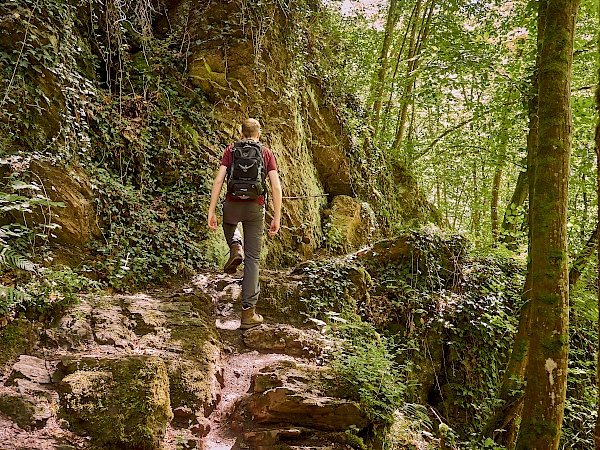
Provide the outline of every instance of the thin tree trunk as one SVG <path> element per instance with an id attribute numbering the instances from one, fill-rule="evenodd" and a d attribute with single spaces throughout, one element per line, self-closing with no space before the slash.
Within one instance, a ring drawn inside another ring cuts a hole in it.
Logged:
<path id="1" fill-rule="evenodd" d="M 530 191 L 531 239 L 530 255 L 532 284 L 530 297 L 531 319 L 528 363 L 526 369 L 526 384 L 520 431 L 516 446 L 517 450 L 556 450 L 559 444 L 565 404 L 568 348 L 569 286 L 568 281 L 568 260 L 566 227 L 570 157 L 572 142 L 572 121 L 570 103 L 570 88 L 575 21 L 579 0 L 548 0 L 541 48 L 539 78 L 539 111 L 538 145 L 535 157 L 535 172 L 532 191 Z"/>
<path id="2" fill-rule="evenodd" d="M 580 278 L 583 271 L 587 265 L 596 249 L 598 244 L 597 239 L 599 227 L 597 223 L 595 230 L 591 234 L 585 245 L 572 263 L 569 273 L 569 282 L 570 290 L 577 283 Z"/>
<path id="3" fill-rule="evenodd" d="M 516 420 L 523 405 L 523 390 L 525 369 L 527 365 L 530 327 L 530 318 L 529 296 L 531 288 L 531 279 L 529 269 L 522 296 L 524 301 L 521 311 L 519 323 L 512 350 L 503 378 L 498 397 L 503 401 L 503 405 L 488 422 L 483 432 L 484 436 L 493 438 L 496 443 L 504 445 L 509 449 L 513 447 L 516 435 Z"/>
<path id="4" fill-rule="evenodd" d="M 506 162 L 506 152 L 508 145 L 508 130 L 510 126 L 508 112 L 505 108 L 501 121 L 499 143 L 496 158 L 496 164 L 492 187 L 492 194 L 490 207 L 491 213 L 491 228 L 493 244 L 497 244 L 500 235 L 499 228 L 498 208 L 499 202 L 499 195 L 501 187 L 503 172 Z M 510 105 L 514 87 L 512 87 L 507 94 L 507 104 Z M 518 57 L 522 56 L 522 51 L 519 51 Z"/>
<path id="5" fill-rule="evenodd" d="M 408 56 L 408 61 L 406 75 L 406 80 L 401 98 L 394 142 L 392 148 L 397 151 L 401 148 L 406 122 L 408 107 L 411 101 L 416 77 L 416 72 L 421 62 L 420 56 L 429 34 L 429 28 L 433 14 L 433 11 L 437 0 L 431 0 L 426 7 L 422 19 L 420 13 L 422 1 L 418 0 L 416 13 L 411 34 Z"/>
<path id="6" fill-rule="evenodd" d="M 490 207 L 491 211 L 491 228 L 493 244 L 497 244 L 498 240 L 499 232 L 498 208 L 499 198 L 499 192 L 500 190 L 503 172 L 503 168 L 498 165 L 495 170 L 493 179 L 492 190 L 491 203 Z"/>
<path id="7" fill-rule="evenodd" d="M 501 228 L 499 240 L 501 242 L 509 244 L 516 240 L 517 219 L 519 210 L 522 206 L 527 198 L 528 192 L 528 172 L 526 170 L 519 173 L 518 179 L 510 201 L 506 208 Z M 532 120 L 530 120 L 530 128 L 529 135 L 534 131 Z M 537 128 L 535 128 L 535 133 L 537 133 Z M 537 116 L 534 120 L 537 122 Z"/>
<path id="8" fill-rule="evenodd" d="M 476 161 L 473 164 L 473 171 L 472 178 L 474 193 L 474 206 L 472 216 L 472 229 L 474 233 L 478 236 L 478 240 L 481 233 L 481 214 L 479 206 L 479 192 L 478 188 L 479 182 Z"/>
<path id="9" fill-rule="evenodd" d="M 408 53 L 406 57 L 407 61 L 406 77 L 402 94 L 400 101 L 398 119 L 397 118 L 395 140 L 392 148 L 396 149 L 400 148 L 397 144 L 399 134 L 403 134 L 404 130 L 404 125 L 409 99 L 411 95 L 414 84 L 414 72 L 416 69 L 417 60 L 416 55 L 418 28 L 422 4 L 421 0 L 416 1 L 414 20 L 410 26 L 411 32 L 409 42 Z"/>
<path id="10" fill-rule="evenodd" d="M 484 430 L 484 436 L 493 437 L 496 443 L 504 445 L 509 449 L 513 448 L 516 438 L 516 425 L 523 403 L 523 392 L 524 376 L 528 358 L 529 340 L 531 320 L 530 311 L 531 275 L 531 265 L 528 261 L 527 274 L 522 296 L 524 302 L 512 349 L 499 391 L 498 399 L 502 401 L 502 406 L 494 415 L 487 424 Z M 531 95 L 528 102 L 529 124 L 529 130 L 527 140 L 527 161 L 528 171 L 520 173 L 511 201 L 511 205 L 515 205 L 515 211 L 522 205 L 529 190 L 533 191 L 535 175 L 535 156 L 537 151 L 538 135 L 538 76 L 540 47 L 545 25 L 545 12 L 548 0 L 543 0 L 538 5 L 538 37 L 537 41 L 538 53 L 531 83 Z M 528 213 L 527 219 L 529 223 L 528 230 L 529 237 L 528 244 L 532 242 L 531 229 L 531 215 Z"/>
<path id="11" fill-rule="evenodd" d="M 383 130 L 387 130 L 387 119 L 389 116 L 394 95 L 394 90 L 396 79 L 400 65 L 403 60 L 404 49 L 407 42 L 408 36 L 411 30 L 411 24 L 413 23 L 415 15 L 417 12 L 418 7 L 420 7 L 420 2 L 416 2 L 414 6 L 409 17 L 408 24 L 402 37 L 397 56 L 393 73 L 391 77 L 391 82 L 389 95 L 386 104 L 386 106 L 383 118 Z"/>
<path id="12" fill-rule="evenodd" d="M 381 51 L 378 62 L 379 68 L 376 79 L 371 88 L 371 96 L 373 100 L 373 118 L 374 138 L 376 138 L 378 133 L 382 103 L 385 89 L 386 77 L 389 65 L 389 51 L 398 17 L 397 10 L 397 0 L 390 0 L 390 4 L 388 10 L 383 42 Z"/>

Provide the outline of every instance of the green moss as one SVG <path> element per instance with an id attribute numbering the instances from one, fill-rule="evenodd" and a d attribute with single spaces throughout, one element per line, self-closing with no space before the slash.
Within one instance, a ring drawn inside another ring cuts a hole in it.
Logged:
<path id="1" fill-rule="evenodd" d="M 6 326 L 0 330 L 0 365 L 3 366 L 17 357 L 21 354 L 25 353 L 29 346 L 30 330 L 31 326 L 30 322 L 24 319 L 18 319 L 11 322 Z"/>
<path id="2" fill-rule="evenodd" d="M 548 306 L 557 305 L 560 303 L 561 297 L 557 294 L 540 294 L 538 297 L 541 302 L 545 305 L 550 305 Z"/>
<path id="3" fill-rule="evenodd" d="M 549 339 L 543 340 L 541 343 L 542 348 L 543 348 L 551 354 L 557 354 L 561 352 L 564 346 L 568 345 L 569 340 L 568 335 L 557 336 Z"/>
<path id="4" fill-rule="evenodd" d="M 189 361 L 185 362 L 172 360 L 168 367 L 170 383 L 170 391 L 171 403 L 173 407 L 186 406 L 194 410 L 201 409 L 210 406 L 212 389 L 211 388 L 212 371 L 213 367 L 209 364 L 203 364 Z"/>
<path id="5" fill-rule="evenodd" d="M 516 361 L 523 361 L 527 354 L 528 349 L 529 345 L 528 340 L 520 340 L 516 342 L 517 345 L 515 346 L 511 355 L 511 358 L 515 360 Z"/>
<path id="6" fill-rule="evenodd" d="M 544 438 L 549 439 L 555 436 L 559 432 L 556 426 L 553 422 L 547 421 L 531 421 L 529 422 L 524 422 L 521 427 L 520 433 L 521 437 L 520 436 L 516 450 L 531 450 L 532 441 L 535 441 Z"/>
<path id="7" fill-rule="evenodd" d="M 170 406 L 169 383 L 166 369 L 161 359 L 154 357 L 132 357 L 124 359 L 116 359 L 96 360 L 89 358 L 82 360 L 77 364 L 80 368 L 63 379 L 61 386 L 62 413 L 76 431 L 87 433 L 96 439 L 99 444 L 125 449 L 158 449 L 165 433 L 166 426 L 173 417 Z"/>

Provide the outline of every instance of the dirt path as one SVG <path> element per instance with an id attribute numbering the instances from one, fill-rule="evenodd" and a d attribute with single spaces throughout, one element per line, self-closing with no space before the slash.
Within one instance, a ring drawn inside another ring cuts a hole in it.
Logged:
<path id="1" fill-rule="evenodd" d="M 220 334 L 223 347 L 227 353 L 223 356 L 224 372 L 224 386 L 221 393 L 221 400 L 215 409 L 208 418 L 210 426 L 210 432 L 204 439 L 204 448 L 214 450 L 227 450 L 239 448 L 236 444 L 240 437 L 242 430 L 232 426 L 232 417 L 235 407 L 245 396 L 249 395 L 252 376 L 259 372 L 259 370 L 272 363 L 284 360 L 295 360 L 290 356 L 274 353 L 264 354 L 248 349 L 243 341 L 243 331 L 239 329 L 240 321 L 240 307 L 237 299 L 242 292 L 238 284 L 229 284 L 222 290 L 215 289 L 216 284 L 230 282 L 230 277 L 225 275 L 208 276 L 202 275 L 196 278 L 194 284 L 210 294 L 214 303 L 216 315 L 215 322 Z"/>

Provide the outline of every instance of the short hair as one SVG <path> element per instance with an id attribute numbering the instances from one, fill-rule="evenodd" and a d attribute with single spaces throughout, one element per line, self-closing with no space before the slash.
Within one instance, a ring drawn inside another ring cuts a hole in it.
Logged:
<path id="1" fill-rule="evenodd" d="M 241 132 L 245 138 L 258 138 L 260 134 L 261 130 L 261 126 L 258 120 L 251 118 L 247 118 L 242 123 L 242 127 Z"/>

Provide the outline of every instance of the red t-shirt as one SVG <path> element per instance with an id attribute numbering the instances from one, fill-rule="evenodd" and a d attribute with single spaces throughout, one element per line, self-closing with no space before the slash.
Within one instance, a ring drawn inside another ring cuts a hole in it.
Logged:
<path id="1" fill-rule="evenodd" d="M 271 150 L 263 145 L 263 156 L 266 172 L 267 173 L 273 170 L 277 170 L 275 158 Z M 232 164 L 232 158 L 231 149 L 233 148 L 233 144 L 227 147 L 223 155 L 221 165 L 226 166 L 228 169 Z M 264 196 L 261 196 L 256 199 L 252 200 L 244 200 L 232 198 L 228 193 L 226 199 L 227 201 L 238 202 L 252 201 L 257 203 L 264 207 L 265 203 L 265 199 Z"/>

